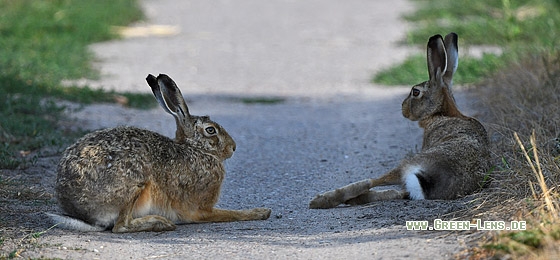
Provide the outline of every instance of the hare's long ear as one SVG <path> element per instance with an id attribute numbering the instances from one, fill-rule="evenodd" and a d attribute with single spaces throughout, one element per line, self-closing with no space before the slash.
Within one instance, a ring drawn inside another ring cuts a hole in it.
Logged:
<path id="1" fill-rule="evenodd" d="M 430 38 L 427 45 L 427 59 L 430 82 L 435 82 L 438 86 L 442 82 L 443 78 L 443 74 L 446 70 L 447 66 L 447 57 L 443 40 L 441 35 L 438 34 L 431 37 Z"/>
<path id="2" fill-rule="evenodd" d="M 155 98 L 158 102 L 159 104 L 166 112 L 175 116 L 174 114 L 168 106 L 165 101 L 163 97 L 156 77 L 151 74 L 149 74 L 146 79 L 146 80 L 152 91 Z"/>
<path id="3" fill-rule="evenodd" d="M 168 76 L 164 74 L 160 74 L 157 78 L 150 74 L 145 78 L 151 88 L 155 98 L 163 109 L 175 117 L 177 124 L 177 138 L 181 138 L 185 135 L 190 137 L 193 133 L 193 118 L 189 112 L 185 101 L 179 89 L 173 80 Z"/>
<path id="4" fill-rule="evenodd" d="M 163 95 L 163 99 L 174 115 L 180 118 L 190 118 L 191 116 L 189 113 L 188 108 L 184 99 L 179 89 L 173 80 L 168 76 L 164 74 L 159 74 L 157 78 L 157 82 L 161 91 Z"/>
<path id="5" fill-rule="evenodd" d="M 445 36 L 444 42 L 447 56 L 447 68 L 444 74 L 443 79 L 447 86 L 451 88 L 453 76 L 457 69 L 458 65 L 458 35 L 454 33 L 450 33 Z"/>

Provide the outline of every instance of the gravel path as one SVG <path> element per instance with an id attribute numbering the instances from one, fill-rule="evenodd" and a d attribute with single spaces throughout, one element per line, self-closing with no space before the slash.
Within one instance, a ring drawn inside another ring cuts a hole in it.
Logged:
<path id="1" fill-rule="evenodd" d="M 400 105 L 410 87 L 387 88 L 368 83 L 374 72 L 402 60 L 411 50 L 396 45 L 409 28 L 398 17 L 414 8 L 411 3 L 401 0 L 347 0 L 278 0 L 194 1 L 144 0 L 143 4 L 148 15 L 147 23 L 138 26 L 165 25 L 173 30 L 165 35 L 149 35 L 94 45 L 103 79 L 92 85 L 124 91 L 149 92 L 144 79 L 147 74 L 167 73 L 176 81 L 186 97 L 192 114 L 199 115 L 207 114 L 224 126 L 237 142 L 238 148 L 233 158 L 227 161 L 227 173 L 218 207 L 234 209 L 269 206 L 273 212 L 270 220 L 232 223 L 182 225 L 174 232 L 129 234 L 95 233 L 79 233 L 53 229 L 42 235 L 38 242 L 45 246 L 23 251 L 23 257 L 48 257 L 98 259 L 339 259 L 448 259 L 465 247 L 465 235 L 448 232 L 406 231 L 405 220 L 431 220 L 466 207 L 462 201 L 389 201 L 354 207 L 343 207 L 327 210 L 310 210 L 307 203 L 314 195 L 365 178 L 378 176 L 396 165 L 403 156 L 420 148 L 421 129 L 401 116 Z M 123 108 L 117 105 L 92 105 L 73 113 L 79 126 L 91 129 L 127 124 L 143 127 L 172 136 L 175 130 L 173 118 L 159 109 L 141 111 Z M 285 101 L 273 104 L 247 104 L 240 101 L 252 97 L 280 97 Z M 46 167 L 46 174 L 54 181 L 54 167 Z M 468 107 L 462 95 L 458 95 L 459 107 Z"/>

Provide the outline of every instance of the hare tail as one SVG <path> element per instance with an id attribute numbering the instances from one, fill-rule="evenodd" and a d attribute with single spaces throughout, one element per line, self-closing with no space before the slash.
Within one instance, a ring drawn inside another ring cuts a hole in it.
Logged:
<path id="1" fill-rule="evenodd" d="M 423 169 L 419 166 L 409 166 L 404 172 L 403 177 L 403 181 L 406 189 L 409 193 L 410 198 L 414 200 L 421 200 L 425 199 L 423 186 L 422 185 L 424 180 L 422 176 Z"/>
<path id="2" fill-rule="evenodd" d="M 87 223 L 77 219 L 66 216 L 59 215 L 51 213 L 44 213 L 47 215 L 55 222 L 57 226 L 61 228 L 80 231 L 85 232 L 96 232 L 103 231 L 107 229 L 106 227 L 98 226 L 91 225 Z"/>

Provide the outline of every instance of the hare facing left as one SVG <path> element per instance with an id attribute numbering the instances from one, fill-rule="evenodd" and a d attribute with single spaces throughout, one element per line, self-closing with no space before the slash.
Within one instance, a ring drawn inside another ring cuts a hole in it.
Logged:
<path id="1" fill-rule="evenodd" d="M 403 116 L 412 121 L 418 121 L 420 127 L 424 129 L 421 151 L 412 157 L 403 159 L 399 165 L 378 178 L 368 179 L 350 184 L 340 188 L 320 194 L 310 201 L 309 207 L 315 209 L 333 208 L 341 204 L 363 204 L 381 200 L 410 199 L 456 199 L 473 193 L 484 187 L 490 166 L 490 156 L 488 135 L 483 125 L 474 118 L 463 115 L 458 109 L 451 91 L 453 76 L 458 66 L 458 34 L 450 33 L 443 37 L 438 34 L 429 38 L 426 52 L 429 80 L 414 85 L 401 105 Z M 370 190 L 376 186 L 402 185 L 403 190 Z"/>
<path id="2" fill-rule="evenodd" d="M 125 126 L 96 131 L 88 134 L 66 149 L 57 169 L 56 196 L 64 215 L 48 214 L 61 227 L 83 231 L 101 231 L 110 229 L 114 232 L 167 231 L 176 229 L 175 223 L 224 222 L 268 219 L 271 213 L 271 209 L 259 208 L 243 210 L 226 210 L 213 207 L 219 199 L 221 186 L 225 173 L 223 161 L 231 157 L 236 148 L 235 142 L 222 126 L 210 120 L 209 116 L 198 116 L 190 115 L 185 101 L 179 89 L 171 78 L 163 74 L 156 77 L 150 74 L 146 80 L 160 106 L 175 118 L 177 128 L 174 139 L 147 130 Z"/>

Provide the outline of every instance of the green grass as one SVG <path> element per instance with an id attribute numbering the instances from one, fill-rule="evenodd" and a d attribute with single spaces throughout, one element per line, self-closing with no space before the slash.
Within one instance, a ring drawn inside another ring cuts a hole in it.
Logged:
<path id="1" fill-rule="evenodd" d="M 0 91 L 0 101 L 2 105 L 0 108 L 0 130 L 0 168 L 14 168 L 27 159 L 20 155 L 20 152 L 35 151 L 45 146 L 57 146 L 62 144 L 65 140 L 66 135 L 57 130 L 56 123 L 60 116 L 62 108 L 51 101 L 42 99 L 41 97 L 34 95 L 17 95 Z"/>
<path id="2" fill-rule="evenodd" d="M 480 1 L 458 0 L 454 1 L 450 0 L 437 1 L 433 0 L 415 1 L 420 4 L 420 8 L 412 14 L 405 16 L 406 20 L 420 25 L 408 33 L 407 42 L 414 44 L 424 44 L 431 35 L 435 33 L 453 31 L 462 36 L 461 44 L 474 45 L 480 45 L 487 44 L 500 46 L 530 43 L 545 46 L 552 46 L 558 43 L 560 35 L 556 28 L 560 25 L 560 15 L 558 11 L 560 7 L 560 1 L 556 0 L 496 0 Z"/>
<path id="3" fill-rule="evenodd" d="M 57 122 L 61 116 L 62 107 L 55 100 L 62 99 L 84 103 L 101 102 L 113 102 L 117 93 L 76 87 L 61 87 L 60 82 L 65 79 L 94 78 L 99 76 L 97 71 L 91 67 L 93 56 L 86 46 L 93 43 L 118 37 L 111 32 L 111 25 L 125 25 L 144 17 L 136 0 L 107 0 L 85 1 L 59 0 L 0 0 L 0 168 L 15 168 L 30 159 L 21 156 L 20 152 L 34 152 L 45 146 L 55 146 L 64 144 L 70 135 L 57 127 Z M 155 106 L 150 95 L 124 93 L 119 95 L 127 97 L 130 106 Z"/>
<path id="4" fill-rule="evenodd" d="M 17 1 L 3 0 L 0 3 L 0 44 L 2 51 L 0 55 L 2 80 L 14 78 L 30 84 L 37 82 L 41 88 L 49 90 L 58 86 L 61 80 L 84 77 L 93 77 L 97 75 L 96 71 L 91 68 L 92 53 L 86 48 L 88 44 L 115 38 L 110 29 L 110 25 L 124 25 L 142 18 L 142 14 L 135 0 L 72 1 L 68 0 L 21 0 Z"/>
<path id="5" fill-rule="evenodd" d="M 560 27 L 560 0 L 536 0 L 522 1 L 500 0 L 478 1 L 456 0 L 417 0 L 418 11 L 404 17 L 416 27 L 409 32 L 403 42 L 412 45 L 419 45 L 423 49 L 429 37 L 435 34 L 445 35 L 449 32 L 456 32 L 459 36 L 459 52 L 470 46 L 483 45 L 490 45 L 503 48 L 502 55 L 488 54 L 479 59 L 461 57 L 455 83 L 460 84 L 476 83 L 508 64 L 517 61 L 520 54 L 538 51 L 556 49 L 560 43 L 560 31 L 556 28 Z M 373 82 L 389 85 L 412 85 L 427 79 L 425 52 L 408 58 L 403 63 L 382 71 L 373 77 Z"/>
<path id="6" fill-rule="evenodd" d="M 530 256 L 534 258 L 540 255 L 542 259 L 545 259 L 542 253 L 535 253 L 539 250 L 548 246 L 553 243 L 552 241 L 560 241 L 560 224 L 545 223 L 539 227 L 540 223 L 533 223 L 534 227 L 524 231 L 510 232 L 504 232 L 498 235 L 498 237 L 494 241 L 484 245 L 483 248 L 487 250 L 494 251 L 499 256 L 507 255 L 505 254 L 520 256 Z"/>

